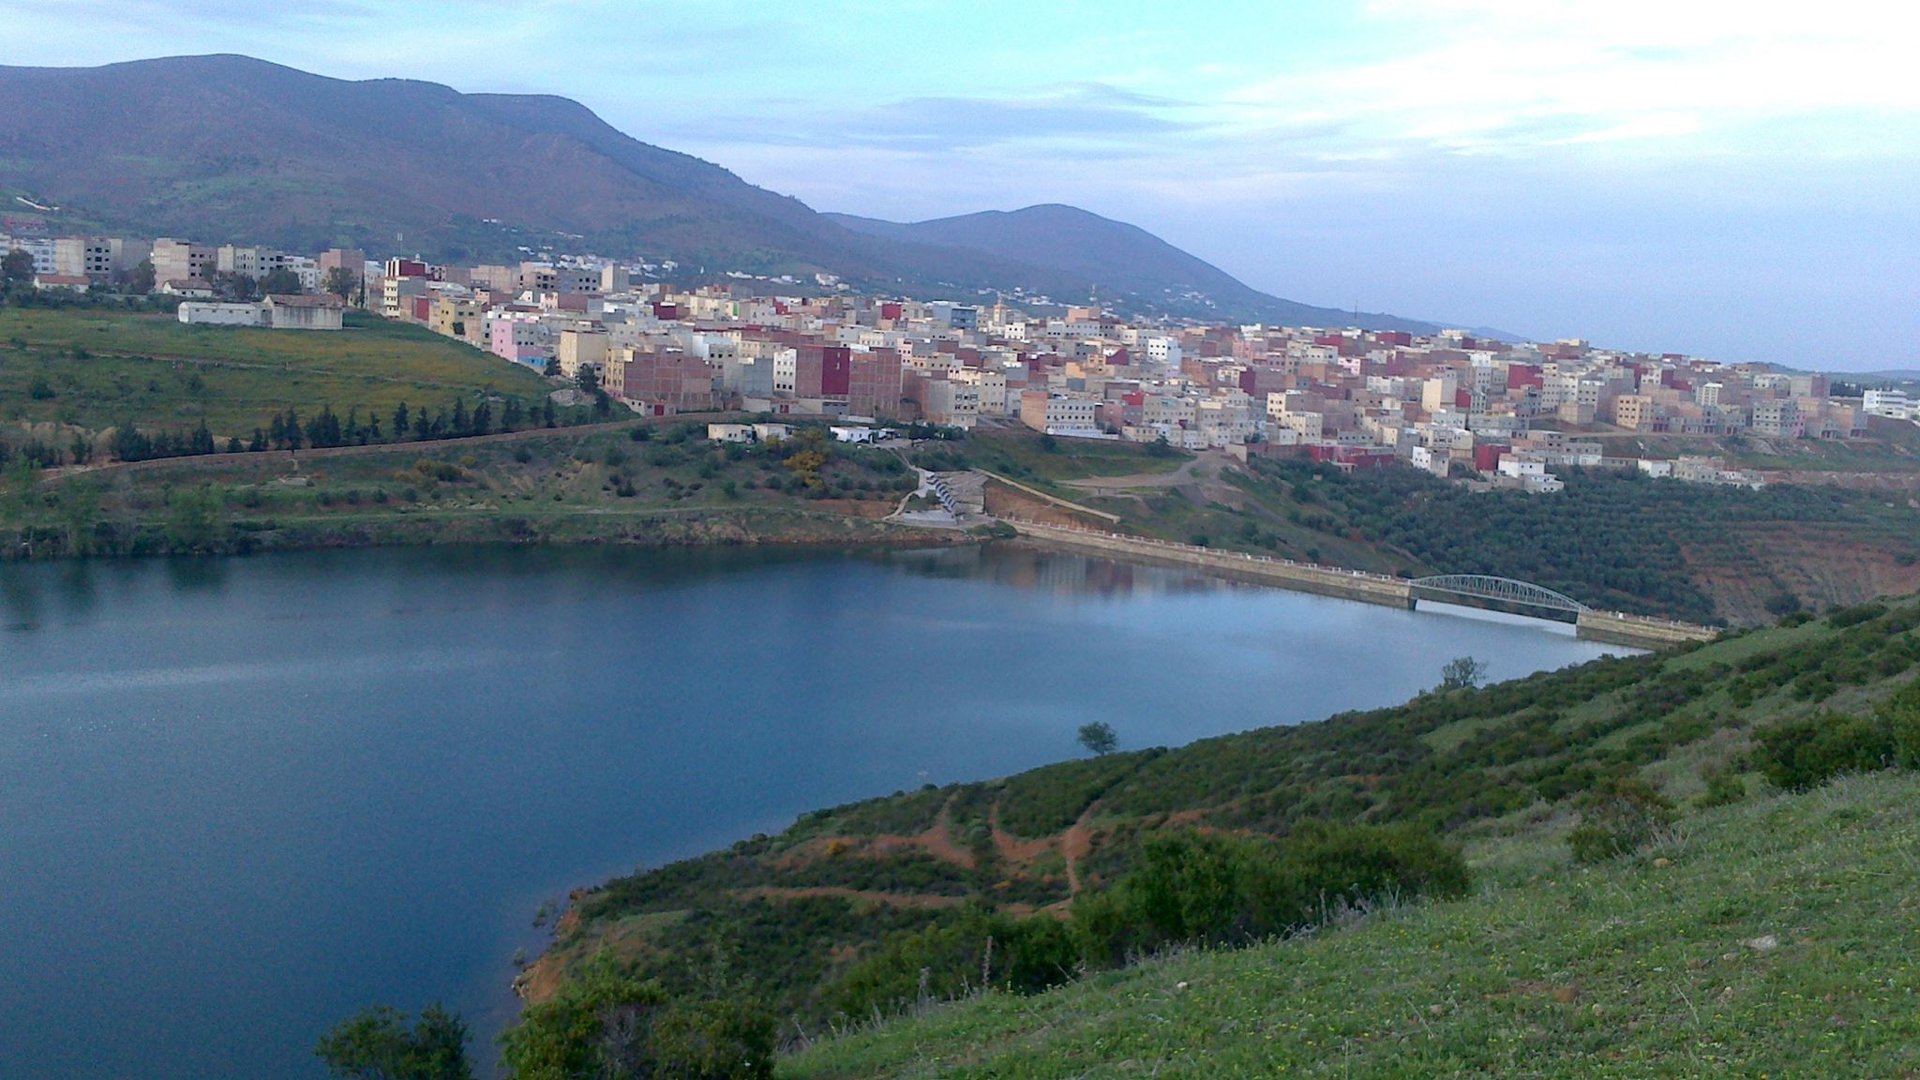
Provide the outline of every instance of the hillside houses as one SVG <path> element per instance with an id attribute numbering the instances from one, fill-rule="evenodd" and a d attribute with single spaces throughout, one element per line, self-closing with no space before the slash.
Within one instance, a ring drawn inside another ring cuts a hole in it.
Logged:
<path id="1" fill-rule="evenodd" d="M 126 277 L 130 259 L 148 266 L 156 290 L 199 301 L 181 305 L 183 321 L 337 329 L 341 306 L 306 283 L 342 290 L 367 309 L 569 380 L 587 380 L 633 410 L 658 415 L 732 408 L 758 413 L 866 417 L 967 429 L 983 423 L 1020 424 L 1056 437 L 1124 439 L 1248 456 L 1294 454 L 1352 469 L 1391 463 L 1535 491 L 1554 491 L 1556 469 L 1635 465 L 1605 456 L 1599 437 L 1625 434 L 1843 440 L 1863 435 L 1869 415 L 1913 418 L 1914 405 L 1895 391 L 1871 390 L 1865 399 L 1834 398 L 1826 377 L 1676 355 L 1611 351 L 1580 340 L 1516 344 L 1452 330 L 1430 335 L 1345 328 L 1136 323 L 1095 307 L 1021 308 L 972 300 L 861 296 L 824 274 L 803 293 L 796 280 L 732 273 L 697 287 L 671 284 L 678 267 L 577 256 L 457 266 L 399 257 L 372 264 L 358 251 L 332 250 L 310 257 L 244 246 L 76 237 L 18 241 L 50 278 L 71 285 Z M 222 290 L 256 274 L 302 283 L 300 294 L 277 293 L 244 312 Z M 1664 473 L 1730 483 L 1725 469 L 1688 468 Z"/>

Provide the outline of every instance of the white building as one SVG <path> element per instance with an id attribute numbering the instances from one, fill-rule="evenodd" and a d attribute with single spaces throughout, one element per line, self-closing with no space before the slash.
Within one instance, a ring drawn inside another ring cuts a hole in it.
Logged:
<path id="1" fill-rule="evenodd" d="M 1868 414 L 1899 419 L 1916 419 L 1916 405 L 1903 390 L 1865 390 L 1863 397 L 1863 410 Z"/>
<path id="2" fill-rule="evenodd" d="M 258 326 L 262 325 L 263 310 L 261 305 L 252 303 L 228 303 L 205 301 L 185 301 L 178 306 L 177 317 L 179 322 L 191 325 Z"/>

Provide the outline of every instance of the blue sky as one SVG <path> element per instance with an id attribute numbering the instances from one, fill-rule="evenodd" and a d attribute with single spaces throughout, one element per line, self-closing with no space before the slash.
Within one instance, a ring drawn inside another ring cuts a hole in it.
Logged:
<path id="1" fill-rule="evenodd" d="M 1534 337 L 1584 336 L 1605 344 L 1842 369 L 1920 367 L 1920 92 L 1910 48 L 1920 34 L 1920 8 L 1877 1 L 1690 3 L 1685 0 L 1381 0 L 1369 3 L 949 3 L 534 0 L 381 4 L 315 0 L 293 7 L 211 0 L 189 9 L 150 0 L 0 3 L 9 63 L 79 65 L 178 53 L 241 52 L 339 77 L 420 77 L 467 90 L 540 91 L 575 97 L 633 136 L 704 157 L 816 207 L 905 220 L 1061 201 L 1141 225 L 1268 291 L 1297 300 L 1503 328 Z"/>

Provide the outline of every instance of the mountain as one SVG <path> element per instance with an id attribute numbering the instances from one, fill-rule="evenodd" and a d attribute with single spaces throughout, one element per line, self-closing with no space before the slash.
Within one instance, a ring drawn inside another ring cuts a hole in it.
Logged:
<path id="1" fill-rule="evenodd" d="M 1214 311 L 1225 320 L 1247 319 L 1288 324 L 1405 328 L 1428 332 L 1439 328 L 1377 313 L 1358 313 L 1303 304 L 1260 293 L 1220 269 L 1131 224 L 1115 221 L 1069 205 L 1045 204 L 1009 212 L 991 211 L 906 224 L 836 213 L 824 215 L 847 228 L 881 238 L 967 250 L 1057 270 L 1083 282 L 1103 298 L 1145 308 L 1183 308 Z"/>
<path id="2" fill-rule="evenodd" d="M 61 208 L 55 223 L 311 250 L 337 245 L 448 260 L 513 259 L 523 247 L 554 245 L 676 261 L 698 272 L 834 273 L 863 288 L 919 294 L 1044 296 L 1059 304 L 1084 303 L 1096 288 L 1101 301 L 1135 314 L 1345 325 L 1350 315 L 1267 296 L 1139 229 L 1060 205 L 902 225 L 816 212 L 798 200 L 751 185 L 718 165 L 632 139 L 575 101 L 546 95 L 465 94 L 438 84 L 396 78 L 346 82 L 234 54 L 155 59 L 87 68 L 0 67 L 0 144 L 0 191 Z M 1364 324 L 1431 331 L 1431 324 L 1367 315 Z"/>

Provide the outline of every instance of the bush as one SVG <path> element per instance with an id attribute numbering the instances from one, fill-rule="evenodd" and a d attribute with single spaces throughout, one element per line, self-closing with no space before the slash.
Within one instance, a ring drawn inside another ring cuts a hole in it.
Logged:
<path id="1" fill-rule="evenodd" d="M 672 1002 L 657 982 L 641 980 L 620 970 L 608 955 L 591 960 L 579 978 L 566 982 L 554 999 L 526 1007 L 519 1023 L 501 1035 L 502 1057 L 511 1075 L 526 1080 L 562 1080 L 586 1076 L 655 1076 L 699 1080 L 770 1077 L 775 1030 L 772 1018 L 750 996 L 731 991 L 696 1000 Z"/>
<path id="2" fill-rule="evenodd" d="M 1754 762 L 1768 780 L 1784 790 L 1799 791 L 1813 788 L 1842 773 L 1879 769 L 1891 765 L 1896 757 L 1894 726 L 1886 716 L 1858 717 L 1824 713 L 1809 718 L 1783 722 L 1755 732 Z"/>
<path id="3" fill-rule="evenodd" d="M 917 1003 L 951 1000 L 975 990 L 994 988 L 1020 993 L 1036 993 L 1068 981 L 1079 967 L 1079 951 L 1067 924 L 1046 915 L 1020 919 L 972 905 L 955 921 L 894 937 L 878 951 L 849 970 L 832 988 L 828 999 L 835 1010 L 851 1016 L 868 1016 L 876 1009 L 889 1013 Z"/>
<path id="4" fill-rule="evenodd" d="M 1432 834 L 1404 826 L 1337 825 L 1309 821 L 1284 842 L 1210 834 L 1182 833 L 1152 837 L 1143 844 L 1142 865 L 1109 892 L 1075 904 L 1074 933 L 1089 964 L 1111 965 L 1170 944 L 1239 944 L 1313 925 L 1341 909 L 1390 896 L 1456 897 L 1465 893 L 1469 876 L 1461 855 Z"/>
<path id="5" fill-rule="evenodd" d="M 1586 864 L 1602 862 L 1630 853 L 1654 838 L 1657 831 L 1670 825 L 1674 818 L 1674 805 L 1639 777 L 1614 777 L 1582 795 L 1576 804 L 1581 816 L 1580 822 L 1568 836 L 1568 844 L 1576 862 Z"/>
<path id="6" fill-rule="evenodd" d="M 1729 768 L 1710 768 L 1702 772 L 1702 777 L 1706 784 L 1706 790 L 1694 800 L 1694 805 L 1701 808 L 1709 808 L 1743 801 L 1747 796 L 1746 786 L 1739 773 Z"/>

